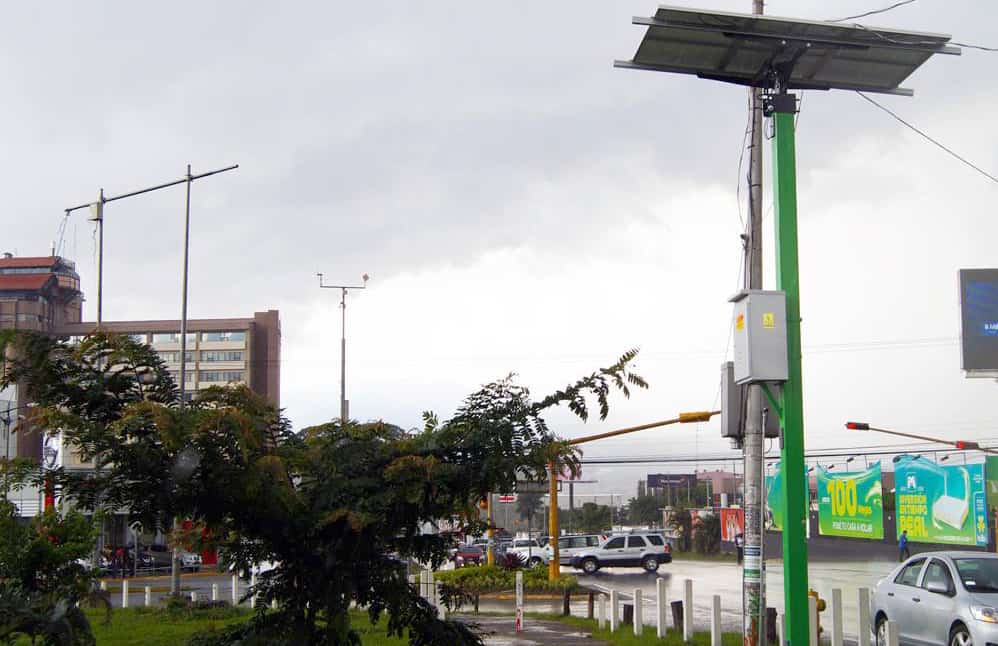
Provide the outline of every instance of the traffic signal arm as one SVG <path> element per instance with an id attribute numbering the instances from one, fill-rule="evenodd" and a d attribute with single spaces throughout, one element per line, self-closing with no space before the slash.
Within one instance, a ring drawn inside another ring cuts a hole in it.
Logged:
<path id="1" fill-rule="evenodd" d="M 617 436 L 654 428 L 680 423 L 707 422 L 713 416 L 718 414 L 722 411 L 701 411 L 699 412 L 690 412 L 680 413 L 679 417 L 667 420 L 631 427 L 616 430 L 568 440 L 568 445 L 576 445 Z"/>

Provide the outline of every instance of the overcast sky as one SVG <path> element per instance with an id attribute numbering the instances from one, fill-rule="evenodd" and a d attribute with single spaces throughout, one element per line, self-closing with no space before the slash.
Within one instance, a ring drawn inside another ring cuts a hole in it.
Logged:
<path id="1" fill-rule="evenodd" d="M 279 308 L 283 327 L 282 403 L 297 426 L 322 422 L 339 413 L 339 294 L 317 288 L 316 271 L 337 283 L 372 276 L 368 291 L 350 295 L 348 311 L 348 395 L 353 416 L 416 426 L 424 409 L 446 416 L 477 386 L 514 371 L 539 397 L 639 346 L 638 368 L 652 388 L 615 403 L 610 419 L 583 426 L 567 414 L 552 414 L 553 426 L 566 437 L 671 417 L 681 410 L 710 408 L 717 399 L 719 365 L 729 353 L 730 297 L 739 286 L 741 228 L 736 188 L 746 113 L 745 89 L 686 77 L 613 69 L 612 60 L 630 58 L 644 32 L 629 19 L 655 12 L 653 2 L 313 3 L 21 3 L 8 7 L 0 31 L 0 64 L 6 82 L 0 167 L 6 180 L 2 248 L 24 255 L 44 255 L 58 237 L 63 208 L 93 199 L 102 186 L 109 196 L 181 177 L 188 162 L 197 173 L 238 162 L 240 170 L 196 183 L 192 198 L 191 317 L 251 316 L 254 311 Z M 960 371 L 957 269 L 998 266 L 998 186 L 960 164 L 853 93 L 807 92 L 799 119 L 798 153 L 806 440 L 809 449 L 891 443 L 889 438 L 847 436 L 841 424 L 850 417 L 951 438 L 998 438 L 998 383 L 965 379 Z M 107 206 L 104 310 L 106 319 L 179 318 L 184 194 L 182 186 Z M 998 169 L 998 131 L 994 119 L 998 54 L 966 49 L 962 57 L 935 57 L 905 83 L 916 97 L 877 99 L 994 174 Z M 919 0 L 866 23 L 950 34 L 958 41 L 998 46 L 998 5 L 968 0 Z M 739 456 L 722 441 L 716 423 L 646 433 L 588 446 L 586 456 Z M 66 225 L 61 252 L 78 262 L 92 320 L 97 299 L 93 230 L 80 211 Z M 864 0 L 831 3 L 782 0 L 766 4 L 770 15 L 831 20 L 891 4 Z M 688 471 L 690 466 L 587 467 L 591 492 L 632 494 L 645 472 Z M 766 167 L 766 276 L 772 288 L 771 184 Z M 702 0 L 702 8 L 748 12 L 751 1 Z"/>

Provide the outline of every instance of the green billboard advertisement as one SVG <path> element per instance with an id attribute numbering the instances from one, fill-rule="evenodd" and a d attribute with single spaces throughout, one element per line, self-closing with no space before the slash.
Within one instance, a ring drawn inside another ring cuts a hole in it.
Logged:
<path id="1" fill-rule="evenodd" d="M 783 531 L 785 514 L 782 500 L 783 492 L 782 462 L 778 462 L 776 466 L 775 474 L 765 476 L 766 492 L 766 501 L 765 528 L 769 530 L 778 531 Z"/>
<path id="2" fill-rule="evenodd" d="M 878 463 L 864 471 L 836 473 L 831 472 L 819 465 L 817 469 L 817 489 L 819 520 L 819 531 L 821 535 L 872 539 L 880 539 L 884 538 L 882 485 L 880 464 Z"/>
<path id="3" fill-rule="evenodd" d="M 987 509 L 993 514 L 998 505 L 998 456 L 987 456 L 985 464 L 986 488 Z"/>
<path id="4" fill-rule="evenodd" d="M 984 471 L 984 464 L 949 466 L 941 466 L 923 457 L 906 455 L 897 459 L 895 475 L 897 522 L 897 535 L 906 529 L 911 542 L 921 542 L 986 546 L 988 529 Z"/>
<path id="5" fill-rule="evenodd" d="M 766 498 L 766 514 L 765 529 L 773 531 L 783 531 L 785 524 L 785 517 L 783 501 L 783 492 L 785 479 L 783 475 L 782 460 L 776 464 L 774 475 L 765 476 Z M 805 519 L 807 516 L 807 503 L 805 499 Z M 805 481 L 807 481 L 807 474 L 805 469 Z"/>

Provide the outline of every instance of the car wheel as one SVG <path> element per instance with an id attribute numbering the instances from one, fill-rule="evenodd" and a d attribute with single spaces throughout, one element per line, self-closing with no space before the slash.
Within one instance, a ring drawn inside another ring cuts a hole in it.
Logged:
<path id="1" fill-rule="evenodd" d="M 657 559 L 653 556 L 646 556 L 642 561 L 642 566 L 644 570 L 650 573 L 658 570 L 659 564 Z"/>
<path id="2" fill-rule="evenodd" d="M 966 626 L 958 623 L 951 631 L 949 641 L 950 646 L 972 646 L 973 640 Z"/>
<path id="3" fill-rule="evenodd" d="M 875 640 L 876 646 L 887 646 L 887 617 L 881 614 L 877 619 L 875 629 Z"/>
<path id="4" fill-rule="evenodd" d="M 582 570 L 587 574 L 592 574 L 596 572 L 599 568 L 599 564 L 595 558 L 587 558 L 582 561 Z"/>
<path id="5" fill-rule="evenodd" d="M 541 566 L 543 562 L 540 557 L 532 557 L 528 563 L 529 567 L 534 568 Z"/>

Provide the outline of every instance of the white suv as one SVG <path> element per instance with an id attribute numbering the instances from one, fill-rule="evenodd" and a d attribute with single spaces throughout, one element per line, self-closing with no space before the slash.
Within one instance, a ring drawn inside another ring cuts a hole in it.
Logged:
<path id="1" fill-rule="evenodd" d="M 656 572 L 660 563 L 668 563 L 672 561 L 671 548 L 660 532 L 637 532 L 628 534 L 610 536 L 600 547 L 583 550 L 571 557 L 571 566 L 588 574 L 594 573 L 602 567 L 641 567 L 650 572 Z"/>
<path id="2" fill-rule="evenodd" d="M 572 557 L 585 551 L 598 547 L 603 540 L 602 536 L 595 534 L 588 535 L 573 535 L 563 536 L 558 539 L 559 559 L 561 565 L 571 565 L 571 561 Z M 544 547 L 548 562 L 553 556 L 553 547 L 549 544 Z"/>

